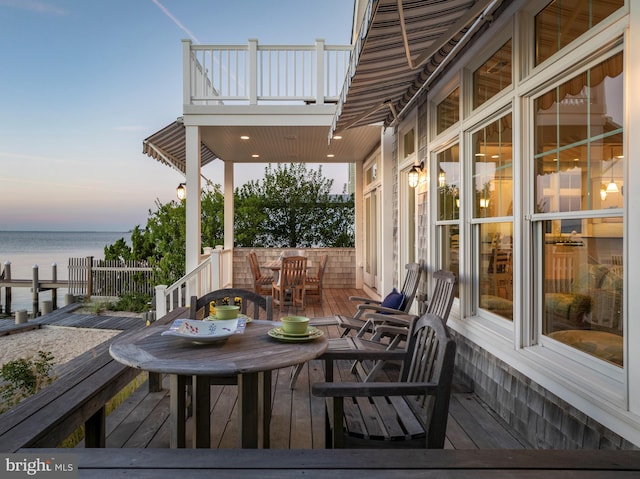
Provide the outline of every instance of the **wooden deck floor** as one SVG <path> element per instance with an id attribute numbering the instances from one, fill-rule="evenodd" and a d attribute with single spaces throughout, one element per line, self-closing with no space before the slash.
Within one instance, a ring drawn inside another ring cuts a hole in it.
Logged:
<path id="1" fill-rule="evenodd" d="M 310 395 L 311 384 L 324 379 L 323 362 L 315 360 L 306 364 L 299 377 L 294 391 L 289 388 L 290 368 L 273 372 L 273 404 L 271 428 L 271 449 L 324 449 L 324 400 Z M 168 382 L 165 378 L 165 389 L 157 393 L 149 393 L 145 383 L 107 418 L 107 447 L 118 448 L 169 448 L 169 399 Z M 452 398 L 448 426 L 446 447 L 450 449 L 519 449 L 532 447 L 511 430 L 472 393 L 457 389 Z M 237 386 L 211 386 L 211 448 L 237 448 Z M 337 313 L 353 314 L 356 307 L 347 299 L 351 295 L 364 295 L 360 290 L 326 290 L 323 304 L 309 303 L 303 314 L 313 318 L 332 316 Z M 339 333 L 337 326 L 322 326 L 328 337 L 336 337 Z M 352 377 L 348 370 L 349 364 L 337 364 L 341 377 Z M 277 318 L 283 315 L 303 312 L 285 309 L 274 313 Z M 385 372 L 392 377 L 398 372 L 392 365 Z M 190 420 L 187 424 L 188 448 L 190 445 Z"/>
<path id="2" fill-rule="evenodd" d="M 273 404 L 271 430 L 271 447 L 275 449 L 324 449 L 324 400 L 310 395 L 311 384 L 324 379 L 323 362 L 315 360 L 306 364 L 299 377 L 294 391 L 289 386 L 291 367 L 273 372 Z M 141 386 L 107 417 L 107 448 L 169 448 L 169 401 L 168 380 L 165 378 L 165 388 L 161 392 L 149 393 L 146 383 Z M 471 392 L 456 388 L 452 396 L 448 425 L 446 449 L 513 449 L 532 448 Z M 211 386 L 211 448 L 229 449 L 237 448 L 237 386 Z M 72 327 L 84 327 L 128 330 L 143 326 L 141 318 L 133 318 L 74 313 L 72 305 L 33 320 L 19 328 L 32 328 L 44 324 Z M 352 315 L 356 312 L 355 305 L 348 299 L 350 295 L 364 296 L 364 291 L 352 289 L 325 289 L 323 302 L 309 301 L 305 310 L 284 308 L 283 312 L 276 308 L 273 313 L 276 319 L 288 314 L 301 314 L 313 318 L 330 317 L 338 313 Z M 336 377 L 352 378 L 348 364 L 338 362 Z M 17 329 L 11 320 L 0 321 L 0 334 L 6 334 Z M 336 337 L 340 330 L 334 325 L 321 326 L 329 337 Z M 384 372 L 391 377 L 398 373 L 397 368 L 391 366 Z M 191 423 L 187 421 L 187 435 L 189 439 Z"/>

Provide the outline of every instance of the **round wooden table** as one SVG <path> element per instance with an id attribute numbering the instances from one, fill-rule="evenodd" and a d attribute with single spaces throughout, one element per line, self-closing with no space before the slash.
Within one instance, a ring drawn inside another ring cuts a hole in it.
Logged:
<path id="1" fill-rule="evenodd" d="M 207 344 L 197 344 L 178 338 L 160 335 L 170 326 L 166 324 L 157 324 L 115 340 L 110 347 L 110 353 L 115 360 L 132 367 L 156 373 L 171 374 L 171 447 L 185 447 L 185 389 L 188 377 L 192 377 L 193 387 L 194 447 L 210 447 L 210 384 L 212 380 L 237 377 L 239 407 L 238 411 L 240 448 L 257 448 L 262 437 L 262 447 L 269 448 L 269 424 L 271 404 L 271 371 L 305 362 L 319 357 L 329 346 L 325 336 L 308 342 L 283 342 L 270 337 L 267 332 L 281 323 L 277 322 L 255 320 L 247 324 L 244 334 L 234 335 L 223 341 Z"/>

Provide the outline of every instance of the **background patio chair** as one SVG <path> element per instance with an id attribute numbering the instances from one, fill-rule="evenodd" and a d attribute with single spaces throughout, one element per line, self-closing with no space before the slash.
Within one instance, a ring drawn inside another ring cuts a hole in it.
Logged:
<path id="1" fill-rule="evenodd" d="M 306 281 L 306 294 L 312 296 L 317 296 L 319 303 L 322 303 L 322 297 L 323 279 L 324 273 L 328 259 L 328 255 L 324 254 L 321 258 L 318 268 L 317 274 L 315 277 L 311 277 L 307 276 Z"/>
<path id="2" fill-rule="evenodd" d="M 396 314 L 409 313 L 411 307 L 413 303 L 420 279 L 421 268 L 419 263 L 408 263 L 405 267 L 406 271 L 404 283 L 400 291 L 393 291 L 385 297 L 382 301 L 364 297 L 350 296 L 349 300 L 358 303 L 356 314 L 351 318 L 341 315 L 336 315 L 337 325 L 345 329 L 342 333 L 343 337 L 347 335 L 352 331 L 360 331 L 366 321 L 364 314 L 373 312 L 389 314 Z M 400 301 L 395 303 L 398 299 L 400 295 Z M 388 306 L 393 303 L 393 307 Z"/>
<path id="3" fill-rule="evenodd" d="M 307 258 L 302 256 L 291 256 L 282 258 L 282 265 L 278 282 L 272 282 L 272 295 L 274 304 L 278 305 L 281 312 L 285 304 L 292 304 L 295 308 L 298 304 L 304 308 L 305 306 L 305 287 L 307 262 Z"/>
<path id="4" fill-rule="evenodd" d="M 356 336 L 361 337 L 365 331 L 374 331 L 370 341 L 380 341 L 384 338 L 388 338 L 387 351 L 398 347 L 406 339 L 411 326 L 420 317 L 415 315 L 388 315 L 376 313 L 370 313 L 366 315 L 367 323 Z M 426 304 L 426 310 L 420 314 L 433 314 L 443 319 L 444 325 L 448 320 L 455 296 L 456 275 L 452 271 L 440 270 L 433 273 L 434 285 L 430 300 Z M 385 360 L 375 360 L 368 370 L 363 362 L 355 361 L 352 367 L 352 372 L 357 373 L 366 382 L 371 381 L 384 364 Z"/>
<path id="5" fill-rule="evenodd" d="M 327 415 L 326 447 L 345 447 L 350 445 L 358 447 L 411 447 L 444 448 L 445 437 L 454 367 L 456 344 L 449 335 L 442 319 L 428 312 L 412 325 L 398 382 L 332 382 L 333 359 L 348 359 L 361 360 L 370 357 L 368 352 L 354 350 L 348 358 L 345 351 L 333 356 L 327 351 L 322 357 L 326 360 L 325 371 L 327 381 L 312 385 L 312 395 L 333 399 Z"/>
<path id="6" fill-rule="evenodd" d="M 253 277 L 254 291 L 258 294 L 264 294 L 268 295 L 271 294 L 271 285 L 275 278 L 271 275 L 264 275 L 261 270 L 256 253 L 252 251 L 247 256 L 251 269 Z"/>

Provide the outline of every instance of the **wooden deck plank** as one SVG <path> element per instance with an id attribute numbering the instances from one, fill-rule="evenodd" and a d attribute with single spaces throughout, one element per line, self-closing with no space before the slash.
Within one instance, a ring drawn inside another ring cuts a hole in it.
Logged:
<path id="1" fill-rule="evenodd" d="M 313 478 L 339 477 L 400 478 L 463 478 L 498 479 L 515 477 L 527 479 L 588 479 L 637 477 L 640 470 L 640 451 L 599 451 L 577 450 L 566 451 L 522 450 L 409 450 L 221 450 L 181 449 L 176 450 L 156 449 L 85 449 L 76 451 L 79 468 L 79 477 L 106 478 L 187 477 L 192 478 L 209 477 L 272 478 L 308 477 Z M 60 449 L 36 450 L 24 449 L 24 453 L 45 453 L 59 455 Z"/>

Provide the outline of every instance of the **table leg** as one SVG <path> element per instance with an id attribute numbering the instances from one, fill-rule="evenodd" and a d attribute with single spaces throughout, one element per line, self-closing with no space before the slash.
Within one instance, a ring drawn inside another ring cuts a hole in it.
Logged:
<path id="1" fill-rule="evenodd" d="M 170 374 L 170 448 L 184 448 L 186 444 L 185 437 L 186 431 L 185 427 L 186 415 L 186 407 L 185 394 L 186 380 L 185 376 L 181 376 L 176 374 Z"/>
<path id="2" fill-rule="evenodd" d="M 193 432 L 193 444 L 195 448 L 210 448 L 211 444 L 210 433 L 210 378 L 206 376 L 192 376 L 192 383 L 193 419 L 194 423 Z"/>
<path id="3" fill-rule="evenodd" d="M 260 403 L 261 404 L 262 420 L 262 447 L 266 449 L 270 448 L 270 424 L 272 400 L 271 395 L 272 375 L 271 371 L 260 373 L 260 381 L 262 382 Z"/>
<path id="4" fill-rule="evenodd" d="M 238 374 L 238 418 L 239 426 L 238 430 L 239 436 L 239 448 L 258 448 L 259 410 L 258 412 L 259 396 L 259 373 Z"/>

